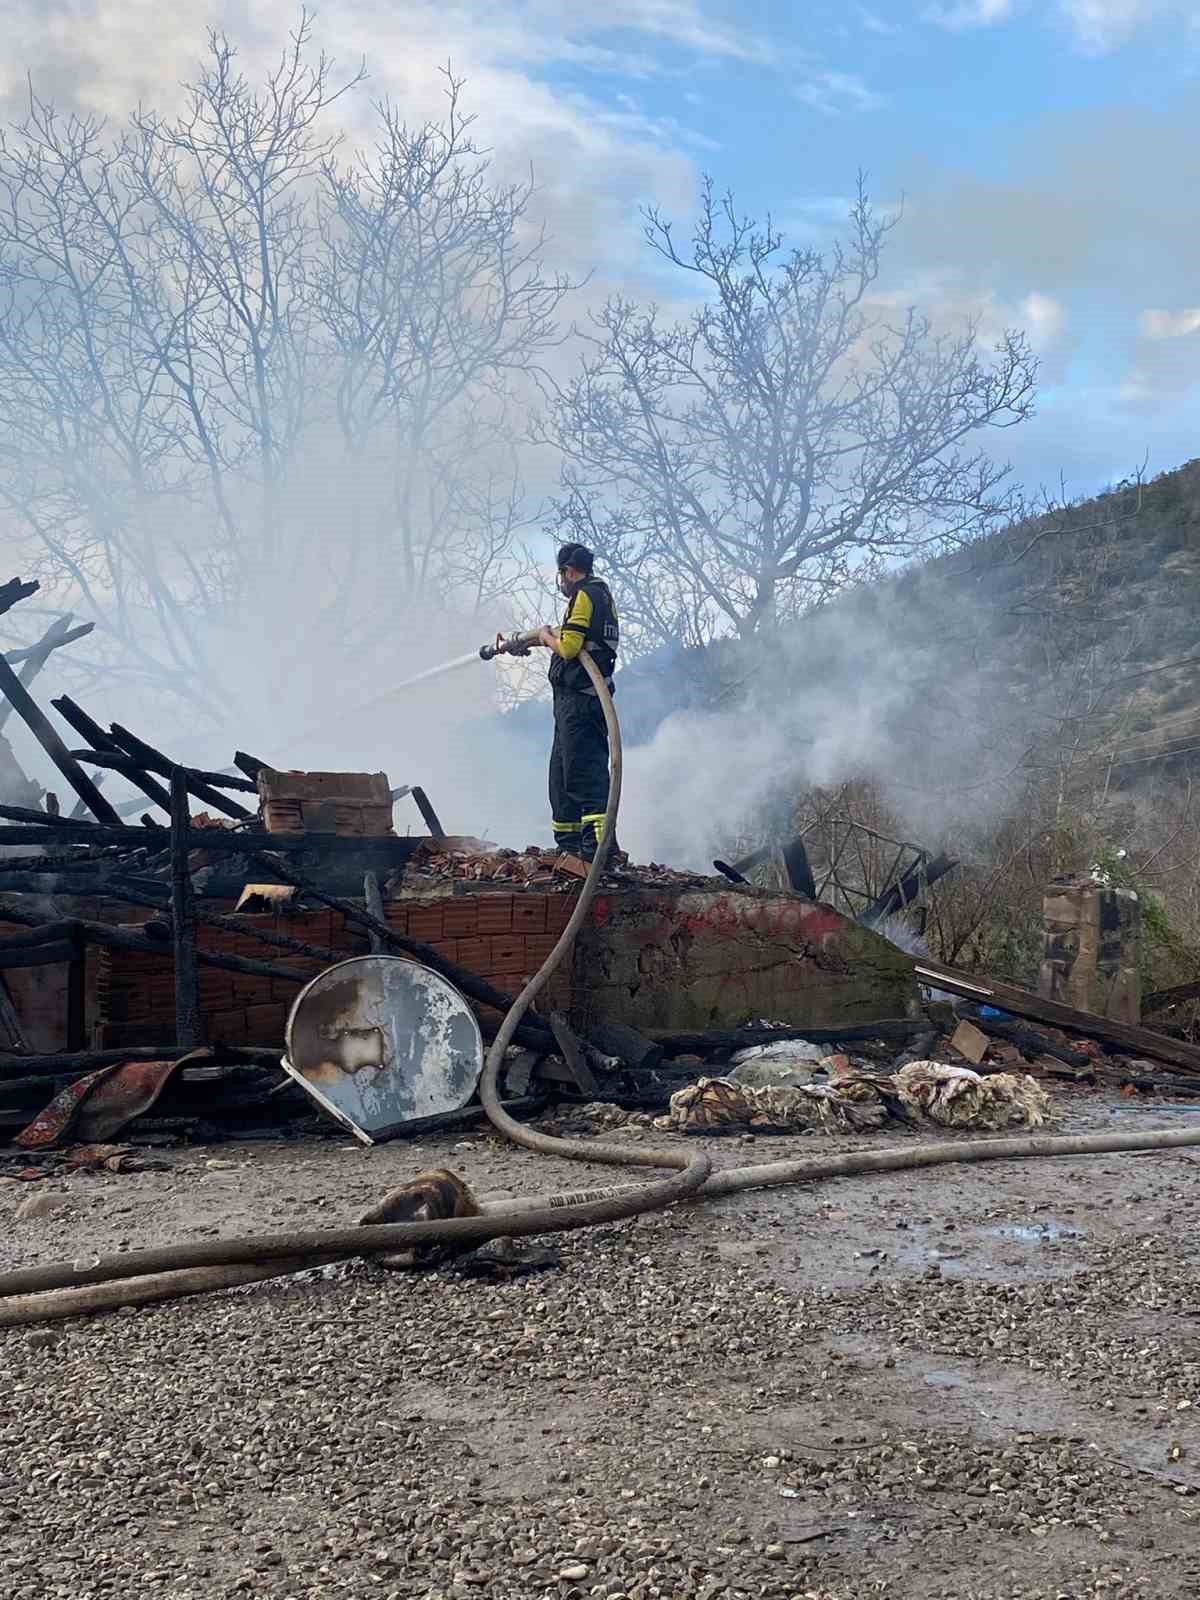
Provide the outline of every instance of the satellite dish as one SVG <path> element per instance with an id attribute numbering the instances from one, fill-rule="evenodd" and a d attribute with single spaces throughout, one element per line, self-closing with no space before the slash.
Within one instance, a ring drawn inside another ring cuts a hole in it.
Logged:
<path id="1" fill-rule="evenodd" d="M 463 1109 L 475 1091 L 483 1065 L 483 1043 L 477 1019 L 464 998 L 448 981 L 428 967 L 403 958 L 376 954 L 353 958 L 326 969 L 301 989 L 287 1020 L 285 1070 L 327 1111 L 366 1144 L 412 1120 Z"/>

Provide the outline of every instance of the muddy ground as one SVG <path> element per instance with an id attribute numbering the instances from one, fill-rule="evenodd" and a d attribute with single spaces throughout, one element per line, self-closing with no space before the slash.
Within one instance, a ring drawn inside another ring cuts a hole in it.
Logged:
<path id="1" fill-rule="evenodd" d="M 1200 1297 L 1197 1293 L 1200 1150 L 935 1169 L 744 1195 L 561 1240 L 561 1265 L 510 1283 L 477 1282 L 448 1270 L 399 1276 L 362 1266 L 42 1331 L 1 1331 L 0 1593 L 25 1600 L 54 1596 L 460 1597 L 817 1597 L 821 1600 L 1200 1595 Z M 602 1169 L 532 1157 L 480 1136 L 364 1150 L 347 1140 L 167 1149 L 165 1171 L 0 1184 L 4 1266 L 65 1259 L 162 1242 L 353 1221 L 366 1203 L 422 1165 L 451 1164 L 483 1192 L 548 1192 L 606 1178 Z M 1200 1110 L 1065 1092 L 1055 1100 L 1062 1130 L 1200 1125 Z M 712 1140 L 721 1164 L 889 1142 L 893 1137 Z M 35 1193 L 56 1197 L 53 1214 L 16 1221 L 17 1207 Z"/>

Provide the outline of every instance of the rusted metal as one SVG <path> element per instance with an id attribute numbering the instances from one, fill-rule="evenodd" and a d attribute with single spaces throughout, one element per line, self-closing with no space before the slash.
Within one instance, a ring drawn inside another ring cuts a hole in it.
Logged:
<path id="1" fill-rule="evenodd" d="M 415 962 L 389 956 L 371 955 L 349 959 L 319 974 L 299 994 L 287 1019 L 285 1068 L 324 1109 L 367 1144 L 415 1119 L 461 1110 L 473 1095 L 483 1066 L 483 1044 L 478 1022 L 464 998 L 439 974 Z"/>

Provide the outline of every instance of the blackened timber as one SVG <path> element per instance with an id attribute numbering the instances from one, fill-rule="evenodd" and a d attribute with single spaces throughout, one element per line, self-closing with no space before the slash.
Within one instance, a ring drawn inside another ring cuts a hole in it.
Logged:
<path id="1" fill-rule="evenodd" d="M 571 1029 L 564 1016 L 557 1012 L 550 1015 L 550 1026 L 562 1057 L 578 1089 L 586 1099 L 595 1099 L 599 1093 L 599 1086 L 585 1059 L 581 1042 Z"/>
<path id="2" fill-rule="evenodd" d="M 41 586 L 37 580 L 26 582 L 18 578 L 14 578 L 0 586 L 0 615 L 12 609 L 14 605 L 36 593 Z"/>
<path id="3" fill-rule="evenodd" d="M 414 785 L 411 789 L 412 797 L 432 837 L 437 840 L 442 840 L 447 837 L 438 817 L 422 788 Z"/>
<path id="4" fill-rule="evenodd" d="M 235 751 L 234 758 L 234 765 L 251 781 L 256 783 L 259 772 L 267 768 L 268 764 L 243 751 Z"/>
<path id="5" fill-rule="evenodd" d="M 5 652 L 6 657 L 11 667 L 19 660 L 24 661 L 19 676 L 20 684 L 27 690 L 43 668 L 50 655 L 59 647 L 92 631 L 95 624 L 89 623 L 71 631 L 72 616 L 68 614 L 53 622 L 40 641 L 26 650 Z M 0 709 L 0 730 L 5 726 L 12 709 L 12 702 L 6 702 Z"/>
<path id="6" fill-rule="evenodd" d="M 447 959 L 432 946 L 403 936 L 384 922 L 379 921 L 355 902 L 327 894 L 308 878 L 260 851 L 251 857 L 255 865 L 305 893 L 314 900 L 340 912 L 348 921 L 376 933 L 391 945 L 430 967 L 456 986 L 466 997 L 506 1014 L 515 1002 L 514 997 L 496 989 L 476 974 Z M 553 1036 L 547 1023 L 541 1017 L 528 1013 L 514 1036 L 518 1042 L 548 1049 Z"/>
<path id="7" fill-rule="evenodd" d="M 12 704 L 47 754 L 78 796 L 101 823 L 119 824 L 119 817 L 115 809 L 104 797 L 93 781 L 70 755 L 65 744 L 19 679 L 17 674 L 5 659 L 0 656 L 0 689 Z"/>
<path id="8" fill-rule="evenodd" d="M 170 812 L 170 792 L 154 778 L 143 770 L 131 756 L 110 751 L 77 750 L 70 753 L 82 764 L 97 766 L 113 770 L 125 777 L 164 810 Z"/>
<path id="9" fill-rule="evenodd" d="M 616 1057 L 627 1067 L 643 1070 L 654 1070 L 661 1063 L 664 1053 L 662 1046 L 631 1027 L 621 1023 L 605 1022 L 591 1028 L 587 1034 L 588 1042 L 607 1055 Z"/>
<path id="10" fill-rule="evenodd" d="M 1164 1011 L 1177 1005 L 1200 999 L 1200 980 L 1149 993 L 1141 1002 L 1141 1009 L 1144 1014 Z"/>
<path id="11" fill-rule="evenodd" d="M 106 1065 L 122 1063 L 134 1057 L 140 1060 L 171 1060 L 189 1055 L 195 1047 L 177 1043 L 164 1045 L 147 1045 L 76 1052 L 64 1052 L 35 1055 L 0 1053 L 0 1090 L 13 1077 L 28 1079 L 46 1079 L 60 1076 L 77 1078 Z M 223 1054 L 278 1067 L 280 1050 L 266 1047 L 222 1046 Z"/>
<path id="12" fill-rule="evenodd" d="M 858 916 L 859 924 L 872 928 L 890 916 L 896 915 L 920 898 L 924 891 L 957 867 L 958 861 L 947 855 L 940 855 L 927 862 L 919 862 L 908 870 L 898 882 L 894 883 Z"/>
<path id="13" fill-rule="evenodd" d="M 130 754 L 146 769 L 169 779 L 177 764 L 121 725 L 115 723 L 110 725 L 109 733 L 119 746 Z M 189 775 L 187 781 L 190 792 L 198 799 L 229 817 L 239 820 L 249 820 L 254 814 L 239 803 L 230 799 L 206 783 Z"/>
<path id="14" fill-rule="evenodd" d="M 46 636 L 36 644 L 6 651 L 5 655 L 10 664 L 15 664 L 29 661 L 71 643 L 92 633 L 96 623 L 88 622 L 73 627 L 63 628 L 61 632 L 57 633 L 49 651 L 46 646 L 54 629 L 49 630 Z M 59 627 L 65 619 L 60 619 Z"/>
<path id="15" fill-rule="evenodd" d="M 364 875 L 364 903 L 368 912 L 377 922 L 382 923 L 386 921 L 379 880 L 376 873 L 369 871 Z M 372 929 L 367 929 L 370 953 L 379 954 L 385 952 L 386 946 L 381 935 Z"/>
<path id="16" fill-rule="evenodd" d="M 260 849 L 290 852 L 307 850 L 312 847 L 313 836 L 305 834 L 275 834 L 258 831 L 242 833 L 219 827 L 204 829 L 190 829 L 187 836 L 188 848 L 194 850 L 247 854 Z M 70 837 L 85 845 L 123 846 L 130 850 L 145 851 L 148 837 L 146 830 L 119 823 L 115 826 L 87 825 L 87 832 L 71 833 Z M 54 837 L 46 826 L 0 826 L 0 844 L 42 844 Z M 61 819 L 45 818 L 57 831 Z"/>
<path id="17" fill-rule="evenodd" d="M 193 894 L 187 840 L 190 820 L 189 797 L 186 773 L 178 768 L 172 773 L 170 791 L 171 839 L 171 918 L 173 942 L 176 1034 L 180 1042 L 196 1045 L 203 1042 L 199 995 L 199 976 Z"/>

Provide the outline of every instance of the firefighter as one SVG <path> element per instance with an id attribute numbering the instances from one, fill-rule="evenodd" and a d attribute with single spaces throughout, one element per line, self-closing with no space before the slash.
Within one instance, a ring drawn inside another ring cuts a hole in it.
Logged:
<path id="1" fill-rule="evenodd" d="M 554 735 L 549 774 L 549 794 L 557 849 L 592 861 L 600 844 L 609 794 L 609 746 L 606 724 L 597 693 L 578 657 L 585 649 L 599 668 L 610 691 L 619 643 L 619 619 L 608 585 L 593 575 L 594 554 L 582 544 L 564 544 L 557 553 L 558 586 L 568 602 L 561 628 L 543 627 L 538 638 L 552 653 L 549 676 L 553 694 Z"/>

